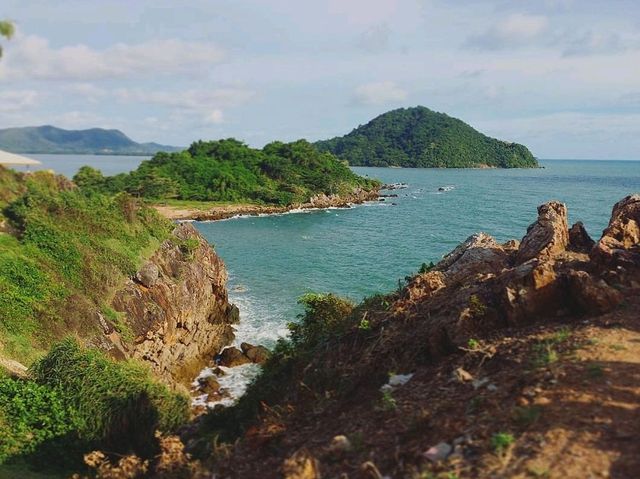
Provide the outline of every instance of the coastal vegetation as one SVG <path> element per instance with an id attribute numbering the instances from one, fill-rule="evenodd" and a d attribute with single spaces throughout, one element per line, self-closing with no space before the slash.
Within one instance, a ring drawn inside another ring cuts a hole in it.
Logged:
<path id="1" fill-rule="evenodd" d="M 348 161 L 351 166 L 464 168 L 483 167 L 517 168 L 538 166 L 537 161 L 526 147 L 519 144 L 502 141 L 486 136 L 460 120 L 421 106 L 410 108 L 402 108 L 390 111 L 355 129 L 347 135 L 314 143 L 320 150 L 330 152 L 342 159 Z"/>
<path id="2" fill-rule="evenodd" d="M 332 195 L 350 194 L 357 188 L 372 189 L 379 186 L 378 182 L 360 177 L 352 172 L 347 165 L 328 153 L 320 152 L 311 144 L 303 140 L 290 143 L 273 142 L 260 149 L 254 149 L 234 139 L 193 143 L 187 150 L 177 153 L 159 153 L 130 173 L 104 177 L 98 170 L 88 167 L 82 167 L 74 177 L 74 182 L 84 191 L 111 194 L 126 192 L 134 196 L 152 200 L 218 201 L 224 202 L 287 205 L 308 201 L 312 197 L 319 194 Z"/>
<path id="3" fill-rule="evenodd" d="M 67 338 L 53 346 L 49 353 L 33 365 L 29 379 L 0 378 L 0 433 L 3 439 L 0 443 L 0 464 L 26 461 L 32 465 L 40 464 L 48 470 L 78 467 L 83 453 L 98 447 L 121 453 L 135 452 L 146 458 L 157 451 L 156 431 L 170 433 L 187 421 L 189 414 L 189 403 L 186 395 L 171 391 L 152 377 L 148 369 L 137 363 L 111 360 L 101 351 L 81 347 L 75 339 Z"/>
<path id="4" fill-rule="evenodd" d="M 134 198 L 125 194 L 112 195 L 86 194 L 64 177 L 45 172 L 22 174 L 0 167 L 0 223 L 2 227 L 0 234 L 0 354 L 29 364 L 55 341 L 71 333 L 88 338 L 96 333 L 95 311 L 105 310 L 114 288 L 137 271 L 142 262 L 169 236 L 172 225 Z"/>

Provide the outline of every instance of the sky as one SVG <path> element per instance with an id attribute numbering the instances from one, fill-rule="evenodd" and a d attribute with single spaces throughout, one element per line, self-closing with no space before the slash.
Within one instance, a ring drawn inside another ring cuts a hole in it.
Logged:
<path id="1" fill-rule="evenodd" d="M 390 109 L 420 105 L 460 118 L 490 136 L 527 145 L 539 158 L 640 159 L 640 2 L 636 0 L 260 0 L 58 0 L 2 0 L 0 18 L 14 21 L 18 30 L 12 41 L 0 40 L 5 52 L 0 63 L 0 128 L 49 124 L 70 129 L 98 127 L 120 129 L 136 141 L 186 146 L 193 141 L 234 137 L 258 147 L 274 140 L 323 139 L 345 134 Z"/>

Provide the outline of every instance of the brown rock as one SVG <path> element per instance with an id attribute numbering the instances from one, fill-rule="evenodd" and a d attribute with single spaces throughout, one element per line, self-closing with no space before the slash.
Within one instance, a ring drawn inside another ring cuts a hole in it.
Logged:
<path id="1" fill-rule="evenodd" d="M 556 201 L 552 201 L 538 207 L 538 218 L 536 222 L 529 226 L 527 233 L 521 242 L 516 258 L 516 264 L 520 264 L 534 258 L 547 259 L 551 258 L 564 251 L 569 243 L 567 217 L 567 210 L 565 205 Z"/>
<path id="2" fill-rule="evenodd" d="M 266 347 L 262 346 L 257 346 L 250 349 L 246 352 L 246 355 L 253 363 L 262 365 L 267 361 L 270 355 L 269 351 Z"/>
<path id="3" fill-rule="evenodd" d="M 251 363 L 251 361 L 242 351 L 235 347 L 229 347 L 224 349 L 220 355 L 219 360 L 219 365 L 227 367 L 233 367 L 238 366 L 244 364 Z"/>
<path id="4" fill-rule="evenodd" d="M 640 268 L 640 195 L 636 194 L 625 198 L 614 205 L 612 215 L 607 228 L 603 231 L 603 235 L 591 252 L 590 257 L 600 269 L 614 269 L 619 266 L 634 269 Z"/>
<path id="5" fill-rule="evenodd" d="M 158 266 L 154 263 L 150 261 L 143 266 L 137 273 L 135 277 L 141 284 L 148 288 L 154 286 L 158 280 L 160 272 Z"/>
<path id="6" fill-rule="evenodd" d="M 577 222 L 569 229 L 569 238 L 570 248 L 572 251 L 584 253 L 589 253 L 595 244 L 587 232 L 582 222 Z"/>
<path id="7" fill-rule="evenodd" d="M 241 351 L 245 354 L 247 354 L 248 351 L 254 348 L 255 348 L 255 346 L 251 344 L 246 342 L 242 342 L 240 346 Z"/>
<path id="8" fill-rule="evenodd" d="M 581 311 L 588 314 L 600 314 L 612 310 L 624 299 L 621 293 L 607 284 L 603 279 L 596 280 L 588 273 L 584 271 L 570 271 L 568 274 L 569 289 L 572 297 Z"/>
<path id="9" fill-rule="evenodd" d="M 220 389 L 220 385 L 216 378 L 212 376 L 207 376 L 198 380 L 199 385 L 199 389 L 204 393 L 208 394 L 210 396 L 218 393 Z"/>
<path id="10" fill-rule="evenodd" d="M 228 303 L 226 287 L 227 274 L 224 264 L 206 241 L 190 223 L 183 223 L 174 229 L 172 239 L 164 242 L 152 257 L 138 273 L 135 280 L 130 280 L 115 293 L 111 306 L 117 311 L 122 313 L 135 338 L 134 343 L 121 342 L 104 336 L 114 347 L 104 347 L 111 352 L 122 351 L 123 355 L 147 362 L 158 376 L 166 380 L 189 384 L 208 361 L 233 339 L 232 321 L 237 319 L 237 309 Z M 198 240 L 198 246 L 187 255 L 179 248 L 179 241 Z"/>
<path id="11" fill-rule="evenodd" d="M 436 270 L 444 273 L 445 280 L 448 286 L 462 281 L 469 281 L 475 276 L 479 274 L 494 274 L 500 272 L 507 264 L 510 255 L 490 236 L 484 233 L 479 233 L 471 236 L 447 255 L 436 266 Z"/>

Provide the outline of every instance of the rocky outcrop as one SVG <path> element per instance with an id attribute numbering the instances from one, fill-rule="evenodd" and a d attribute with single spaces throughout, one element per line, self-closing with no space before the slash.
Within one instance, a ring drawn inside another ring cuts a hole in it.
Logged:
<path id="1" fill-rule="evenodd" d="M 613 275 L 618 275 L 629 280 L 634 279 L 629 276 L 637 272 L 640 267 L 640 195 L 636 194 L 625 198 L 614 206 L 611 219 L 601 238 L 592 250 L 590 255 L 593 261 L 601 271 L 611 270 Z"/>
<path id="2" fill-rule="evenodd" d="M 571 250 L 577 252 L 585 253 L 589 253 L 595 244 L 593 240 L 589 235 L 586 230 L 582 222 L 577 222 L 570 228 L 569 233 L 569 245 Z"/>
<path id="3" fill-rule="evenodd" d="M 548 259 L 565 250 L 569 242 L 569 237 L 567 219 L 567 210 L 565 205 L 556 201 L 552 201 L 538 207 L 538 220 L 528 228 L 527 233 L 520 245 L 515 261 L 519 264 L 536 257 Z"/>
<path id="4" fill-rule="evenodd" d="M 473 235 L 447 255 L 434 268 L 413 278 L 390 308 L 400 325 L 415 321 L 412 333 L 427 340 L 415 346 L 420 352 L 408 350 L 407 355 L 431 356 L 445 353 L 465 344 L 470 338 L 481 337 L 501 328 L 525 325 L 545 318 L 572 317 L 601 314 L 616 308 L 623 301 L 625 288 L 640 288 L 640 195 L 625 198 L 615 205 L 609 226 L 595 245 L 580 222 L 568 230 L 566 205 L 553 201 L 538 207 L 538 219 L 530 226 L 521 242 L 513 241 L 501 244 L 485 233 Z M 407 339 L 390 331 L 389 336 L 401 341 Z M 394 341 L 389 341 L 389 348 L 400 348 Z"/>
<path id="5" fill-rule="evenodd" d="M 119 335 L 105 318 L 101 318 L 112 354 L 116 356 L 136 358 L 149 364 L 157 375 L 167 380 L 186 384 L 192 381 L 202 367 L 234 338 L 231 324 L 238 321 L 238 309 L 228 302 L 226 287 L 227 274 L 224 264 L 206 241 L 190 223 L 176 227 L 173 234 L 124 286 L 115 293 L 112 303 L 112 308 L 121 315 L 120 322 L 129 333 L 125 334 L 121 325 Z"/>

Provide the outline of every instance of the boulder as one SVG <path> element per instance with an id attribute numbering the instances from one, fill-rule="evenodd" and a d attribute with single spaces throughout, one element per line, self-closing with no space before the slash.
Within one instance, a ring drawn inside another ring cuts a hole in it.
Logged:
<path id="1" fill-rule="evenodd" d="M 198 380 L 199 386 L 200 391 L 211 396 L 219 392 L 220 388 L 220 385 L 216 378 L 212 376 L 207 376 Z"/>
<path id="2" fill-rule="evenodd" d="M 572 251 L 583 253 L 589 253 L 595 244 L 594 240 L 590 237 L 585 228 L 582 222 L 577 222 L 569 229 L 569 244 Z"/>
<path id="3" fill-rule="evenodd" d="M 154 286 L 158 280 L 160 272 L 158 265 L 152 262 L 148 262 L 137 272 L 136 276 L 136 280 L 141 284 L 148 288 Z"/>
<path id="4" fill-rule="evenodd" d="M 243 352 L 253 363 L 262 365 L 266 362 L 270 354 L 269 350 L 265 347 L 260 345 L 258 346 L 254 346 L 248 343 L 242 343 L 241 348 Z"/>
<path id="5" fill-rule="evenodd" d="M 567 210 L 565 205 L 556 201 L 551 201 L 538 207 L 538 219 L 534 223 L 530 225 L 525 236 L 522 240 L 516 256 L 516 264 L 521 264 L 534 258 L 549 259 L 565 251 L 569 243 L 569 239 L 567 217 Z"/>
<path id="6" fill-rule="evenodd" d="M 567 276 L 568 278 L 569 290 L 572 298 L 581 312 L 592 314 L 601 314 L 610 311 L 623 301 L 623 295 L 617 290 L 610 286 L 602 279 L 598 280 L 594 279 L 590 274 L 584 271 L 570 271 Z"/>
<path id="7" fill-rule="evenodd" d="M 464 281 L 464 283 L 479 274 L 495 274 L 500 272 L 507 264 L 509 259 L 509 255 L 500 244 L 499 244 L 490 236 L 484 233 L 478 233 L 471 236 L 447 255 L 437 264 L 435 269 L 444 273 L 446 283 L 449 285 Z"/>
<path id="8" fill-rule="evenodd" d="M 235 347 L 228 347 L 223 350 L 219 356 L 219 365 L 227 367 L 232 367 L 239 366 L 244 364 L 251 363 L 251 361 L 242 351 Z"/>

